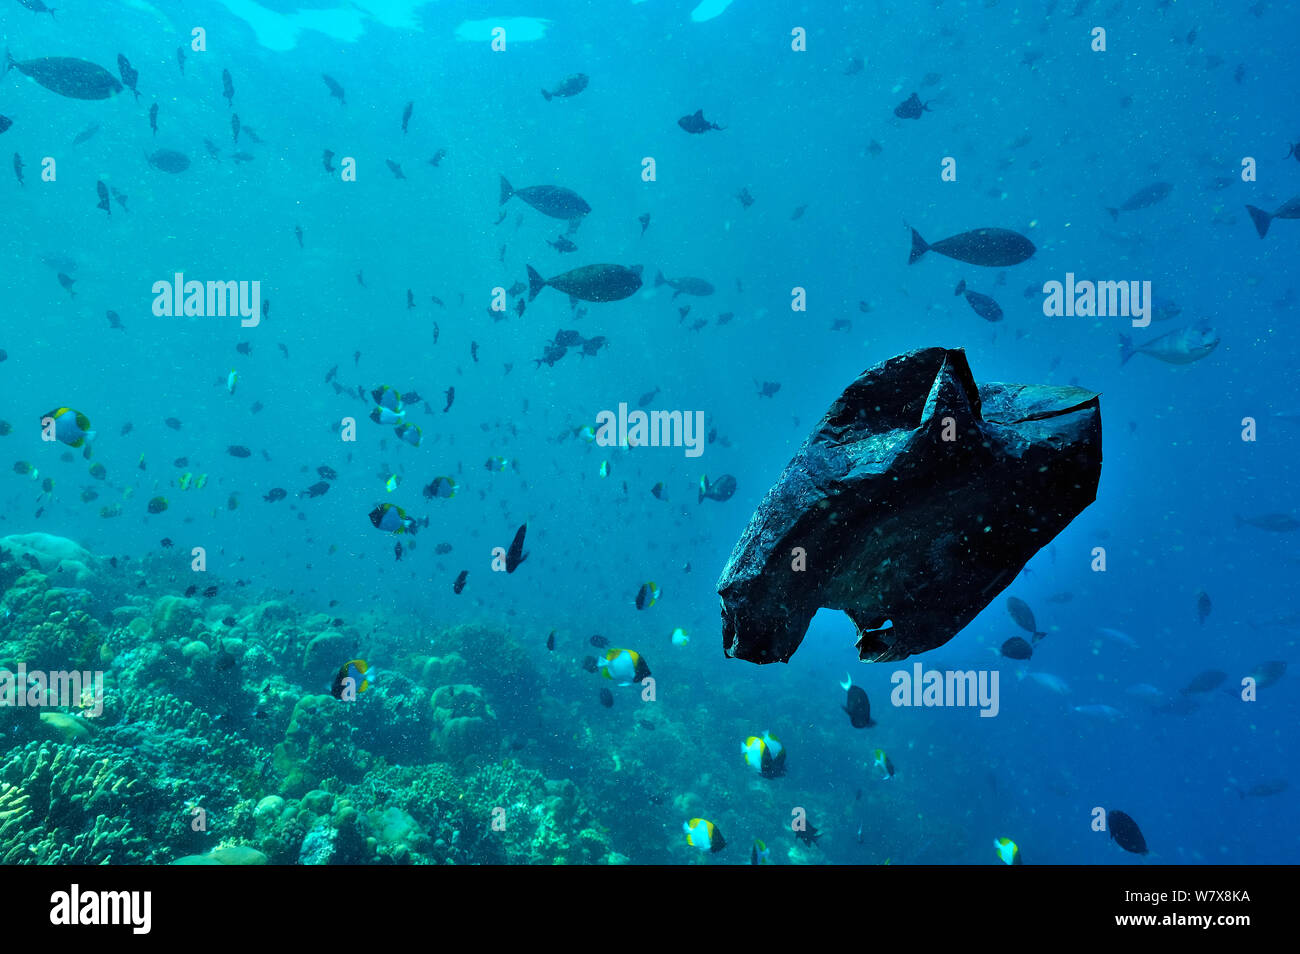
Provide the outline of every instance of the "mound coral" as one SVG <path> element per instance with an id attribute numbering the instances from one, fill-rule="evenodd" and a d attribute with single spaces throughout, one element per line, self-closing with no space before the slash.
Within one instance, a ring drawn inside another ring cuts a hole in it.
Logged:
<path id="1" fill-rule="evenodd" d="M 489 757 L 494 755 L 499 745 L 500 736 L 495 713 L 488 704 L 482 690 L 474 686 L 461 684 L 440 687 L 432 695 L 431 704 L 433 727 L 430 738 L 439 759 L 443 761 L 461 762 L 472 757 Z"/>
<path id="2" fill-rule="evenodd" d="M 20 560 L 30 565 L 34 562 L 38 568 L 48 575 L 56 576 L 67 585 L 84 587 L 94 579 L 93 559 L 89 551 L 73 541 L 65 538 L 43 533 L 16 534 L 0 538 L 0 549 L 9 550 Z"/>

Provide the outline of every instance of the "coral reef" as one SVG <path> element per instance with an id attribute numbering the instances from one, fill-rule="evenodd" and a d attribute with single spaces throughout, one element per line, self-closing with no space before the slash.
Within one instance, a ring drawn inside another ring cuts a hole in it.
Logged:
<path id="1" fill-rule="evenodd" d="M 159 809 L 159 800 L 126 759 L 98 758 L 87 748 L 33 742 L 11 751 L 0 769 L 0 777 L 10 804 L 23 810 L 8 820 L 0 834 L 0 857 L 7 863 L 37 863 L 98 864 L 114 862 L 147 862 L 152 848 L 151 837 L 134 828 L 129 820 Z"/>
<path id="2" fill-rule="evenodd" d="M 357 782 L 365 773 L 371 760 L 370 756 L 356 744 L 352 727 L 344 716 L 346 709 L 330 695 L 306 695 L 299 699 L 294 708 L 282 742 L 274 749 L 274 766 L 284 779 L 280 791 L 284 796 L 296 796 L 319 786 L 325 778 L 336 778 L 345 784 Z M 364 706 L 370 699 L 362 694 L 353 705 Z"/>
<path id="3" fill-rule="evenodd" d="M 499 731 L 496 716 L 481 690 L 473 685 L 443 685 L 432 694 L 431 705 L 433 724 L 430 739 L 439 760 L 457 762 L 494 753 L 499 743 Z"/>
<path id="4" fill-rule="evenodd" d="M 456 626 L 429 634 L 438 655 L 403 652 L 398 627 L 377 617 L 348 621 L 300 611 L 284 600 L 215 603 L 129 585 L 78 545 L 37 534 L 6 538 L 21 545 L 0 550 L 0 666 L 99 672 L 103 694 L 62 709 L 51 692 L 39 707 L 0 707 L 0 863 L 348 864 L 595 863 L 625 860 L 573 781 L 550 779 L 536 768 L 502 757 L 503 739 L 519 749 L 542 716 L 564 719 L 570 710 L 532 691 L 541 677 L 530 653 L 497 628 L 481 624 Z M 390 662 L 355 700 L 339 700 L 323 691 L 346 659 L 377 652 Z M 588 731 L 577 744 L 595 750 L 601 743 Z M 504 703 L 537 695 L 534 707 Z"/>
<path id="5" fill-rule="evenodd" d="M 0 539 L 0 549 L 12 552 L 18 560 L 62 581 L 64 585 L 84 587 L 94 579 L 93 561 L 90 552 L 70 539 L 37 532 L 33 533 L 9 535 Z"/>

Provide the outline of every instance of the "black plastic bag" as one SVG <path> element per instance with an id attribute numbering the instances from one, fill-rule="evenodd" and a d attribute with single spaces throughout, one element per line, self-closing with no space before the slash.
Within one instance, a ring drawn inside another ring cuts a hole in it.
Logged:
<path id="1" fill-rule="evenodd" d="M 787 661 L 801 643 L 815 611 L 821 607 L 845 610 L 857 627 L 860 659 L 879 662 L 900 660 L 945 644 L 1011 583 L 1029 559 L 1095 499 L 1101 470 L 1101 424 L 1098 394 L 1077 387 L 975 383 L 962 349 L 929 348 L 894 357 L 864 372 L 839 397 L 755 511 L 719 580 L 725 654 L 757 663 Z"/>

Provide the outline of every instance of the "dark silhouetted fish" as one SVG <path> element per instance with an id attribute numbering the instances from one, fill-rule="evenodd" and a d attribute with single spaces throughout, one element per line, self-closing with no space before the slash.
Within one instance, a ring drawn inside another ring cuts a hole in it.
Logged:
<path id="1" fill-rule="evenodd" d="M 152 167 L 161 171 L 173 174 L 183 172 L 189 168 L 190 162 L 187 156 L 177 151 L 168 149 L 163 149 L 155 152 L 148 157 L 148 162 Z"/>
<path id="2" fill-rule="evenodd" d="M 322 78 L 327 86 L 329 90 L 331 97 L 340 99 L 341 104 L 346 105 L 345 92 L 339 83 L 327 74 L 322 74 Z"/>
<path id="3" fill-rule="evenodd" d="M 123 88 L 122 84 L 101 66 L 81 59 L 66 57 L 49 57 L 19 62 L 7 50 L 5 72 L 11 68 L 15 68 L 52 92 L 70 98 L 86 100 L 107 99 L 121 92 Z"/>
<path id="4" fill-rule="evenodd" d="M 639 216 L 638 220 L 641 225 L 641 230 L 640 234 L 643 236 L 647 230 L 651 217 L 649 213 L 646 213 Z"/>
<path id="5" fill-rule="evenodd" d="M 673 299 L 682 294 L 697 296 L 707 296 L 714 294 L 714 287 L 707 280 L 691 277 L 685 277 L 677 279 L 667 279 L 663 276 L 661 271 L 657 271 L 654 284 L 654 288 L 666 284 L 674 289 Z"/>
<path id="6" fill-rule="evenodd" d="M 1265 688 L 1270 687 L 1278 682 L 1286 672 L 1287 666 L 1286 661 L 1274 660 L 1259 664 L 1251 671 L 1250 676 L 1255 680 L 1257 688 Z"/>
<path id="7" fill-rule="evenodd" d="M 413 112 L 413 101 L 408 101 L 404 108 L 401 121 L 402 132 L 406 135 L 408 128 L 408 124 Z"/>
<path id="8" fill-rule="evenodd" d="M 13 121 L 8 117 L 0 114 L 0 134 L 2 134 L 13 126 Z M 97 130 L 98 126 L 93 127 Z M 77 143 L 74 139 L 74 145 Z"/>
<path id="9" fill-rule="evenodd" d="M 186 58 L 185 51 L 183 46 L 178 46 L 176 50 L 176 56 L 179 70 L 183 76 L 184 74 L 184 67 Z"/>
<path id="10" fill-rule="evenodd" d="M 511 545 L 506 555 L 506 567 L 507 573 L 513 573 L 528 556 L 523 550 L 524 539 L 527 528 L 526 522 L 518 528 Z"/>
<path id="11" fill-rule="evenodd" d="M 875 726 L 875 721 L 871 718 L 869 698 L 865 690 L 851 683 L 851 677 L 846 677 L 846 681 L 840 684 L 841 688 L 847 690 L 846 704 L 841 707 L 847 713 L 854 728 L 865 728 Z"/>
<path id="12" fill-rule="evenodd" d="M 454 593 L 459 595 L 464 589 L 467 580 L 468 570 L 462 570 L 456 578 L 453 584 L 453 589 Z"/>
<path id="13" fill-rule="evenodd" d="M 124 86 L 132 91 L 137 101 L 140 95 L 137 88 L 138 80 L 138 71 L 133 68 L 124 54 L 118 54 L 117 62 L 122 82 Z"/>
<path id="14" fill-rule="evenodd" d="M 1290 514 L 1280 513 L 1268 513 L 1244 518 L 1234 514 L 1235 523 L 1238 529 L 1243 525 L 1248 525 L 1255 528 L 1272 532 L 1290 532 L 1300 529 L 1300 521 Z"/>
<path id="15" fill-rule="evenodd" d="M 76 146 L 88 141 L 98 133 L 101 127 L 99 123 L 93 123 L 78 133 L 70 145 Z"/>
<path id="16" fill-rule="evenodd" d="M 53 17 L 56 10 L 47 6 L 43 0 L 19 0 L 19 3 L 31 11 L 39 13 L 44 12 L 49 13 Z"/>
<path id="17" fill-rule="evenodd" d="M 1148 855 L 1148 849 L 1144 838 L 1136 822 L 1124 812 L 1117 810 L 1108 810 L 1107 815 L 1107 825 L 1111 837 L 1120 847 L 1129 852 L 1141 855 Z"/>
<path id="18" fill-rule="evenodd" d="M 516 196 L 526 203 L 547 216 L 568 221 L 579 219 L 591 212 L 591 207 L 583 198 L 567 188 L 550 185 L 533 186 L 515 190 L 504 176 L 500 176 L 500 191 L 499 204 L 504 205 L 512 196 Z"/>
<path id="19" fill-rule="evenodd" d="M 894 110 L 895 116 L 906 119 L 919 119 L 924 111 L 930 111 L 927 103 L 923 104 L 918 94 L 914 92 L 909 98 L 897 106 Z"/>
<path id="20" fill-rule="evenodd" d="M 1035 246 L 1025 237 L 1013 231 L 999 228 L 983 228 L 959 234 L 932 244 L 927 243 L 913 227 L 909 264 L 913 264 L 929 250 L 968 264 L 990 267 L 1006 267 L 1026 261 L 1036 252 Z"/>
<path id="21" fill-rule="evenodd" d="M 404 179 L 406 178 L 401 168 L 400 164 L 388 159 L 385 160 L 387 166 L 397 179 Z"/>
<path id="22" fill-rule="evenodd" d="M 1011 596 L 1007 601 L 1007 609 L 1015 623 L 1021 628 L 1030 633 L 1034 644 L 1046 636 L 1045 632 L 1037 631 L 1035 618 L 1031 609 L 1024 601 Z"/>
<path id="23" fill-rule="evenodd" d="M 629 267 L 610 264 L 595 264 L 581 267 L 545 280 L 532 266 L 527 266 L 529 285 L 529 301 L 531 302 L 543 288 L 549 286 L 574 298 L 585 301 L 602 302 L 622 300 L 634 294 L 642 285 L 640 265 Z"/>
<path id="24" fill-rule="evenodd" d="M 227 69 L 222 69 L 223 95 L 228 101 L 228 107 L 233 108 L 233 101 L 234 91 L 233 82 L 230 74 Z"/>
<path id="25" fill-rule="evenodd" d="M 1107 208 L 1107 212 L 1114 220 L 1118 219 L 1119 212 L 1126 212 L 1149 207 L 1158 203 L 1165 199 L 1173 188 L 1172 183 L 1158 182 L 1143 188 L 1136 192 L 1117 208 Z"/>
<path id="26" fill-rule="evenodd" d="M 971 308 L 981 317 L 990 322 L 997 322 L 1002 320 L 1003 316 L 1002 310 L 995 300 L 986 295 L 967 289 L 965 281 L 961 280 L 955 289 L 955 295 L 964 295 Z"/>
<path id="27" fill-rule="evenodd" d="M 151 130 L 155 136 L 157 132 L 157 119 L 159 111 L 159 107 L 157 103 L 153 103 L 150 107 L 149 112 L 149 118 Z"/>
<path id="28" fill-rule="evenodd" d="M 1172 320 L 1181 314 L 1182 308 L 1176 302 L 1170 301 L 1161 301 L 1155 305 L 1152 316 L 1152 320 L 1156 322 L 1160 322 Z"/>
<path id="29" fill-rule="evenodd" d="M 1268 213 L 1258 208 L 1248 205 L 1246 207 L 1249 214 L 1261 239 L 1265 238 L 1272 220 L 1276 218 L 1285 219 L 1295 219 L 1300 218 L 1300 195 L 1289 200 L 1274 212 Z"/>
<path id="30" fill-rule="evenodd" d="M 1033 656 L 1033 650 L 1031 644 L 1021 637 L 1012 637 L 1004 642 L 1001 647 L 1001 654 L 1005 657 L 1017 660 L 1028 660 Z"/>
<path id="31" fill-rule="evenodd" d="M 1222 684 L 1227 677 L 1225 672 L 1217 670 L 1207 670 L 1198 674 L 1181 690 L 1182 694 L 1187 695 L 1208 692 Z"/>
<path id="32" fill-rule="evenodd" d="M 97 180 L 96 188 L 99 201 L 96 208 L 105 210 L 111 218 L 111 207 L 109 191 L 107 186 L 101 181 Z"/>
<path id="33" fill-rule="evenodd" d="M 57 273 L 57 279 L 60 284 L 71 296 L 75 298 L 76 294 L 72 287 L 75 283 L 75 279 L 61 272 Z"/>
<path id="34" fill-rule="evenodd" d="M 594 356 L 598 354 L 601 348 L 607 346 L 608 342 L 604 335 L 599 335 L 583 341 L 580 356 Z"/>
<path id="35" fill-rule="evenodd" d="M 612 693 L 610 689 L 606 687 L 601 689 L 599 695 L 600 702 L 603 707 L 612 708 L 614 704 L 614 701 Z"/>
<path id="36" fill-rule="evenodd" d="M 706 498 L 720 502 L 724 502 L 732 497 L 737 487 L 737 482 L 733 475 L 725 474 L 712 483 L 706 476 L 702 476 L 700 480 L 697 503 L 701 503 Z"/>
<path id="37" fill-rule="evenodd" d="M 1238 793 L 1241 798 L 1250 797 L 1266 797 L 1282 793 L 1289 789 L 1289 781 L 1279 778 L 1265 781 L 1258 783 L 1246 790 L 1238 789 Z"/>
<path id="38" fill-rule="evenodd" d="M 13 156 L 13 166 L 15 174 L 20 186 L 25 185 L 23 173 L 24 165 L 23 161 L 19 153 L 15 152 Z"/>
<path id="39" fill-rule="evenodd" d="M 545 362 L 549 367 L 553 367 L 555 363 L 564 357 L 567 352 L 567 348 L 563 345 L 551 344 L 544 348 L 544 352 L 542 358 L 535 359 L 535 366 L 538 367 Z"/>
<path id="40" fill-rule="evenodd" d="M 1198 593 L 1196 606 L 1197 610 L 1198 623 L 1203 624 L 1210 614 L 1212 607 L 1211 600 L 1206 592 L 1203 590 Z"/>
<path id="41" fill-rule="evenodd" d="M 323 165 L 327 173 L 332 173 L 336 170 L 332 163 L 334 153 L 328 149 L 323 152 Z"/>
<path id="42" fill-rule="evenodd" d="M 815 826 L 808 822 L 805 827 L 798 830 L 795 833 L 796 840 L 800 841 L 808 845 L 813 845 L 820 836 L 819 830 Z"/>
<path id="43" fill-rule="evenodd" d="M 681 117 L 678 121 L 679 127 L 690 134 L 702 134 L 711 130 L 722 130 L 726 128 L 705 119 L 701 110 L 697 110 L 694 114 Z"/>
<path id="44" fill-rule="evenodd" d="M 577 95 L 587 88 L 589 80 L 587 74 L 578 73 L 568 77 L 558 84 L 554 90 L 548 91 L 544 89 L 540 92 L 548 102 L 554 97 L 571 97 Z"/>

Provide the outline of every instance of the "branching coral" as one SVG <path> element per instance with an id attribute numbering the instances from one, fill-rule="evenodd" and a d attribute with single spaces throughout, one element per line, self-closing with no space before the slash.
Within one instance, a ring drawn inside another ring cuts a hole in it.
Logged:
<path id="1" fill-rule="evenodd" d="M 29 853 L 24 837 L 30 821 L 34 815 L 34 811 L 28 807 L 28 797 L 16 786 L 8 783 L 0 782 L 0 864 L 8 865 L 27 861 Z"/>
<path id="2" fill-rule="evenodd" d="M 152 847 L 149 838 L 133 829 L 128 819 L 135 813 L 146 815 L 159 806 L 151 791 L 126 761 L 95 757 L 88 748 L 34 743 L 12 751 L 0 769 L 0 779 L 15 814 L 0 829 L 0 857 L 11 862 L 92 864 L 148 861 Z M 14 801 L 12 790 L 16 787 L 21 793 L 21 804 Z"/>

